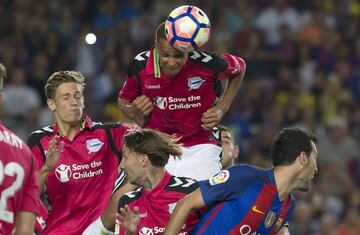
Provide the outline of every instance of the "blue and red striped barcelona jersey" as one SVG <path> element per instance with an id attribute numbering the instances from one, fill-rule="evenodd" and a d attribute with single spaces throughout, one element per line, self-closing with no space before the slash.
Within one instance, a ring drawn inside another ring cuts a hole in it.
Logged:
<path id="1" fill-rule="evenodd" d="M 272 234 L 276 234 L 280 229 L 288 220 L 295 206 L 295 202 L 291 195 L 286 199 L 280 202 L 275 181 L 273 169 L 265 169 L 247 165 L 237 165 L 222 171 L 209 180 L 199 182 L 199 184 L 204 201 L 209 210 L 202 217 L 198 225 L 192 230 L 191 234 L 205 234 L 209 235 L 228 234 L 255 235 L 259 234 L 263 235 Z"/>

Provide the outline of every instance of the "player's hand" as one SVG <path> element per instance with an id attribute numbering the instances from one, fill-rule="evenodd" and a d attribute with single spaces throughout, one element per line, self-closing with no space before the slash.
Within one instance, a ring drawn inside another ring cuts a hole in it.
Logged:
<path id="1" fill-rule="evenodd" d="M 149 116 L 149 115 L 153 109 L 153 104 L 150 99 L 146 96 L 145 95 L 141 95 L 136 98 L 135 99 L 132 103 L 132 106 L 134 110 L 135 108 L 135 112 L 145 117 Z"/>
<path id="2" fill-rule="evenodd" d="M 209 108 L 207 111 L 202 114 L 202 116 L 201 123 L 202 121 L 201 127 L 206 130 L 211 130 L 218 125 L 222 118 L 224 114 L 225 113 L 223 109 L 218 106 L 216 106 Z"/>
<path id="3" fill-rule="evenodd" d="M 132 208 L 134 209 L 133 211 L 127 206 L 129 205 L 125 205 L 125 207 L 120 209 L 120 213 L 117 213 L 116 224 L 117 222 L 118 226 L 124 228 L 127 232 L 128 233 L 136 233 L 137 227 L 140 221 L 139 210 L 139 208 L 137 207 Z"/>
<path id="4" fill-rule="evenodd" d="M 55 135 L 50 141 L 46 157 L 45 165 L 48 170 L 54 169 L 53 168 L 57 163 L 62 150 L 63 150 L 65 143 L 64 141 L 59 141 L 60 136 L 59 135 Z"/>

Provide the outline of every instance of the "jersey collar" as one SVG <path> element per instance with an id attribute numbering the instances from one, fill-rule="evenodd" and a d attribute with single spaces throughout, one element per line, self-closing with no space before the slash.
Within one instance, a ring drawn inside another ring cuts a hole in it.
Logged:
<path id="1" fill-rule="evenodd" d="M 153 46 L 150 50 L 149 58 L 148 59 L 146 65 L 146 75 L 149 76 L 155 75 L 155 68 L 156 62 L 159 66 L 158 65 L 159 71 L 160 74 L 160 67 L 158 58 L 158 54 L 157 56 L 157 61 L 153 61 L 156 59 L 155 57 L 154 50 L 155 52 L 155 47 Z M 156 53 L 157 55 L 157 52 Z"/>
<path id="2" fill-rule="evenodd" d="M 149 191 L 145 189 L 143 189 L 143 194 L 149 196 L 153 197 L 155 198 L 158 194 L 162 192 L 163 190 L 168 184 L 171 178 L 171 175 L 166 171 L 164 176 L 162 180 L 160 182 L 153 190 Z"/>
<path id="3" fill-rule="evenodd" d="M 92 123 L 90 117 L 86 115 L 83 115 L 80 120 L 80 132 L 86 129 L 92 129 Z M 64 137 L 64 136 L 59 130 L 59 128 L 57 122 L 55 122 L 53 126 L 53 128 L 54 132 L 59 134 L 60 136 Z"/>

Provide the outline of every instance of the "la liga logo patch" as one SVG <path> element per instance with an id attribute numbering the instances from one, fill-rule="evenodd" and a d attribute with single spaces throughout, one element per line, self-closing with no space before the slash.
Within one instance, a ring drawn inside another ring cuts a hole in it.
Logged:
<path id="1" fill-rule="evenodd" d="M 228 170 L 222 170 L 210 179 L 209 180 L 210 185 L 215 185 L 220 184 L 226 182 L 229 178 L 230 173 L 229 172 Z"/>

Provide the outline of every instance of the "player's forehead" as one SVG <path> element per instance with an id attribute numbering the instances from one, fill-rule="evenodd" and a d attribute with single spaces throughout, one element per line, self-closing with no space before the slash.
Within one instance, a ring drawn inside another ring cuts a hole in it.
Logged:
<path id="1" fill-rule="evenodd" d="M 126 144 L 127 143 L 124 143 L 122 153 L 125 154 L 129 154 L 133 153 L 133 150 L 130 149 Z"/>
<path id="2" fill-rule="evenodd" d="M 56 90 L 55 95 L 60 96 L 67 94 L 71 94 L 82 93 L 82 86 L 80 84 L 73 82 L 66 82 L 68 83 L 63 83 L 58 86 Z"/>
<path id="3" fill-rule="evenodd" d="M 316 145 L 312 140 L 311 142 L 312 150 L 311 154 L 314 154 L 316 157 L 318 154 L 318 150 Z"/>
<path id="4" fill-rule="evenodd" d="M 231 142 L 232 140 L 232 136 L 230 132 L 223 130 L 221 132 L 221 137 L 222 141 L 224 141 Z"/>
<path id="5" fill-rule="evenodd" d="M 224 138 L 231 138 L 231 134 L 227 131 L 223 130 L 221 132 L 221 137 Z"/>
<path id="6" fill-rule="evenodd" d="M 171 55 L 185 55 L 186 53 L 179 50 L 173 47 L 164 39 L 160 39 L 158 43 L 157 44 L 157 49 L 158 49 L 160 53 L 165 53 Z"/>

